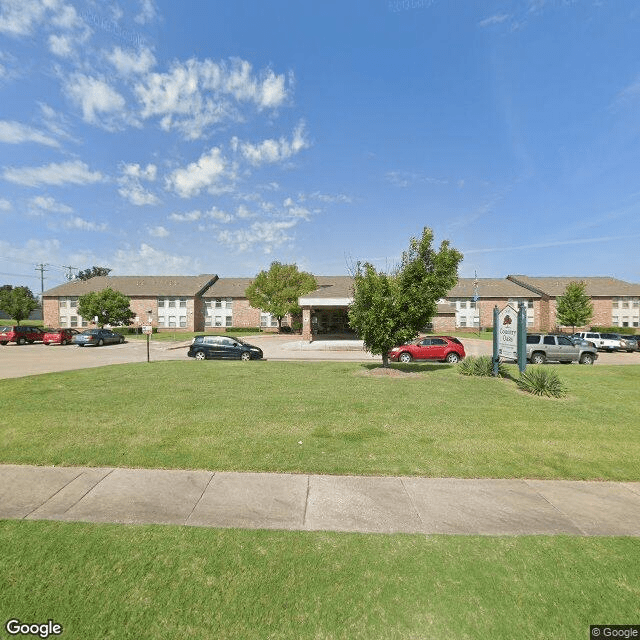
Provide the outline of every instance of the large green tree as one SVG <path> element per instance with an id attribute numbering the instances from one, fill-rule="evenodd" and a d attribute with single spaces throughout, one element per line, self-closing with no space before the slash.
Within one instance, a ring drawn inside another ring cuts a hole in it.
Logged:
<path id="1" fill-rule="evenodd" d="M 383 367 L 389 367 L 388 351 L 398 345 L 414 339 L 436 314 L 438 300 L 445 297 L 457 282 L 457 270 L 463 256 L 445 240 L 436 252 L 432 247 L 433 231 L 425 226 L 421 238 L 411 237 L 408 250 L 403 253 L 400 265 L 390 273 L 378 272 L 371 263 L 357 263 L 354 275 L 354 299 L 349 309 L 350 324 L 362 338 L 366 346 L 372 353 L 382 355 Z"/>
<path id="2" fill-rule="evenodd" d="M 574 333 L 577 326 L 583 326 L 587 324 L 593 316 L 593 305 L 590 298 L 586 293 L 586 284 L 583 282 L 571 282 L 567 286 L 563 295 L 557 298 L 556 303 L 556 317 L 558 325 L 563 326 L 571 326 Z"/>
<path id="3" fill-rule="evenodd" d="M 121 293 L 110 288 L 107 288 L 97 292 L 93 292 L 83 295 L 78 298 L 78 312 L 85 320 L 92 321 L 96 316 L 98 319 L 97 323 L 102 327 L 106 324 L 115 325 L 130 325 L 135 315 L 130 308 L 130 298 Z"/>
<path id="4" fill-rule="evenodd" d="M 19 324 L 23 319 L 27 319 L 32 311 L 39 306 L 38 300 L 28 287 L 13 287 L 9 285 L 4 285 L 0 291 L 0 310 L 4 311 L 9 317 L 14 319 Z"/>
<path id="5" fill-rule="evenodd" d="M 108 276 L 112 269 L 96 266 L 91 266 L 93 267 L 79 271 L 76 277 L 78 279 L 85 281 L 98 276 Z"/>
<path id="6" fill-rule="evenodd" d="M 298 302 L 299 297 L 317 289 L 317 282 L 312 274 L 299 271 L 296 264 L 282 264 L 274 260 L 268 271 L 261 271 L 246 290 L 246 296 L 251 306 L 270 314 L 277 318 L 279 331 L 281 327 L 282 320 L 287 314 L 298 315 L 301 311 Z"/>

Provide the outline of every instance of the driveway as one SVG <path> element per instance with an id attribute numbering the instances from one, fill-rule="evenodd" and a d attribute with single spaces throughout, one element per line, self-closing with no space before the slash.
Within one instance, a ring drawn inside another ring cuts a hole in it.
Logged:
<path id="1" fill-rule="evenodd" d="M 0 378 L 8 378 L 116 364 L 147 361 L 146 340 L 132 340 L 121 344 L 101 347 L 49 346 L 38 344 L 20 346 L 13 344 L 0 347 Z M 374 356 L 363 350 L 361 342 L 349 340 L 318 341 L 310 344 L 291 336 L 270 334 L 262 334 L 248 337 L 247 341 L 261 348 L 267 360 L 328 361 L 359 362 L 381 362 L 380 356 Z M 150 361 L 177 360 L 188 360 L 187 351 L 190 341 L 155 341 L 150 339 Z M 597 364 L 640 364 L 640 353 L 599 353 Z M 462 338 L 466 352 L 470 356 L 491 355 L 492 347 L 491 341 L 469 338 Z"/>

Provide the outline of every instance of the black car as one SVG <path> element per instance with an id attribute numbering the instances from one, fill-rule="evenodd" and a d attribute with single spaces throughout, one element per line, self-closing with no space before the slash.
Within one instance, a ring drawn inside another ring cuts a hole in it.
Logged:
<path id="1" fill-rule="evenodd" d="M 211 359 L 240 359 L 246 361 L 253 359 L 263 359 L 263 353 L 261 349 L 253 345 L 248 344 L 236 337 L 213 335 L 194 336 L 187 355 L 198 360 Z"/>

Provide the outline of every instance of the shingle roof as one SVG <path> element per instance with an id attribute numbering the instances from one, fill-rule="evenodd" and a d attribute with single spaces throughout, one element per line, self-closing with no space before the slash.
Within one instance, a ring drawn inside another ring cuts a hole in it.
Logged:
<path id="1" fill-rule="evenodd" d="M 253 278 L 220 278 L 206 291 L 205 298 L 244 298 L 247 287 L 253 282 Z"/>
<path id="2" fill-rule="evenodd" d="M 305 295 L 304 297 L 315 298 L 351 298 L 353 294 L 353 285 L 354 279 L 350 276 L 316 276 L 316 280 L 319 286 L 316 290 Z"/>
<path id="3" fill-rule="evenodd" d="M 564 294 L 568 285 L 573 282 L 584 282 L 586 286 L 585 291 L 588 296 L 597 297 L 640 296 L 640 285 L 628 283 L 612 277 L 592 277 L 568 276 L 534 277 L 522 275 L 508 275 L 508 280 L 514 283 L 520 283 L 524 286 L 533 288 L 542 291 L 550 297 L 557 297 Z"/>
<path id="4" fill-rule="evenodd" d="M 214 274 L 204 274 L 196 276 L 98 276 L 85 281 L 81 280 L 74 280 L 45 291 L 42 297 L 78 296 L 95 291 L 100 291 L 109 287 L 130 297 L 183 296 L 201 295 L 218 277 Z"/>
<path id="5" fill-rule="evenodd" d="M 478 295 L 480 299 L 493 298 L 539 298 L 541 294 L 536 294 L 510 281 L 503 278 L 478 278 Z M 447 297 L 452 298 L 473 298 L 475 291 L 474 283 L 475 279 L 471 278 L 460 278 L 458 282 L 448 294 Z"/>

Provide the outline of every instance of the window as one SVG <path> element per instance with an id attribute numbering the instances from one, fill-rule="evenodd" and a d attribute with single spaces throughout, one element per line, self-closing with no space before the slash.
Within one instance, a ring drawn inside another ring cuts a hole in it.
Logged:
<path id="1" fill-rule="evenodd" d="M 78 317 L 76 316 L 71 316 L 71 327 L 77 327 L 78 325 Z"/>
<path id="2" fill-rule="evenodd" d="M 158 315 L 158 326 L 163 327 L 165 327 L 165 318 L 166 317 Z"/>
<path id="3" fill-rule="evenodd" d="M 555 340 L 553 336 L 545 336 L 543 342 L 547 345 L 555 345 Z"/>
<path id="4" fill-rule="evenodd" d="M 225 319 L 225 323 L 226 327 L 231 327 L 232 325 L 232 316 L 228 315 Z"/>
<path id="5" fill-rule="evenodd" d="M 67 304 L 67 299 L 65 298 L 59 298 L 59 308 L 66 308 Z"/>
<path id="6" fill-rule="evenodd" d="M 175 308 L 176 304 L 176 299 L 174 298 L 168 298 L 168 307 L 171 308 Z"/>
<path id="7" fill-rule="evenodd" d="M 158 308 L 166 306 L 165 305 L 165 298 L 161 297 L 159 297 L 158 300 Z"/>
<path id="8" fill-rule="evenodd" d="M 70 298 L 69 299 L 69 306 L 72 308 L 77 308 L 78 301 L 78 297 L 72 297 Z"/>
<path id="9" fill-rule="evenodd" d="M 185 328 L 186 328 L 187 324 L 186 320 L 186 316 L 180 316 L 179 321 L 179 323 L 180 327 Z"/>
<path id="10" fill-rule="evenodd" d="M 217 309 L 222 308 L 222 300 L 220 299 L 215 299 L 215 308 Z"/>
<path id="11" fill-rule="evenodd" d="M 186 299 L 179 299 L 179 307 L 182 308 L 186 308 Z"/>

